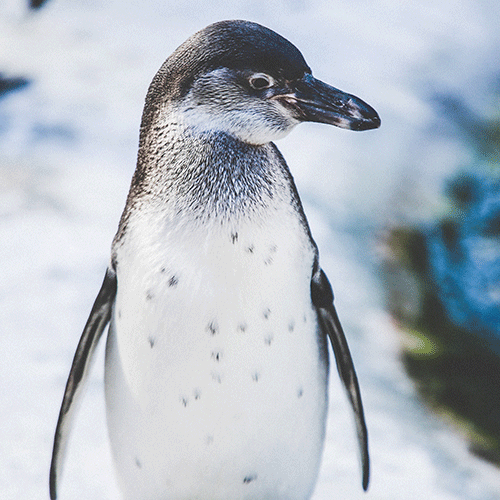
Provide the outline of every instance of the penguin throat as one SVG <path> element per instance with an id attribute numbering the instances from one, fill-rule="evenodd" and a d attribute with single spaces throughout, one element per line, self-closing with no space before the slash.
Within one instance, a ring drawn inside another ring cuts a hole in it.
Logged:
<path id="1" fill-rule="evenodd" d="M 204 132 L 171 122 L 164 126 L 151 129 L 157 137 L 152 143 L 156 145 L 155 149 L 140 153 L 136 178 L 141 181 L 137 188 L 137 195 L 147 198 L 156 205 L 160 204 L 164 209 L 176 214 L 190 215 L 199 220 L 219 219 L 222 221 L 242 217 L 246 218 L 268 209 L 281 200 L 290 200 L 289 186 L 287 180 L 287 168 L 278 150 L 272 143 L 259 146 L 251 145 L 223 132 L 215 131 Z"/>

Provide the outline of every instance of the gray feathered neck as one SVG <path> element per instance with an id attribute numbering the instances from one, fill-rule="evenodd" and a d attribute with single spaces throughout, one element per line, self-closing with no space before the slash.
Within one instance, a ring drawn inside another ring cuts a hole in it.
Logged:
<path id="1" fill-rule="evenodd" d="M 160 146 L 139 164 L 134 174 L 127 202 L 115 240 L 116 245 L 124 235 L 133 216 L 151 210 L 169 217 L 177 217 L 199 224 L 216 223 L 220 225 L 234 226 L 242 219 L 259 221 L 259 215 L 267 210 L 285 206 L 299 216 L 307 226 L 301 205 L 292 176 L 281 154 L 273 143 L 260 146 L 249 145 L 227 134 L 217 133 L 194 136 L 184 133 L 180 134 L 160 129 L 155 131 L 168 146 Z"/>

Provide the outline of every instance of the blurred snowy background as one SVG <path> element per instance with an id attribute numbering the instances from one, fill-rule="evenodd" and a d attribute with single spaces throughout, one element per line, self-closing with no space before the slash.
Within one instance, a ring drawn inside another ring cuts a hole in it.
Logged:
<path id="1" fill-rule="evenodd" d="M 427 409 L 402 364 L 399 329 L 386 310 L 386 288 L 380 271 L 381 236 L 390 226 L 431 222 L 449 209 L 442 197 L 450 177 L 472 163 L 487 172 L 495 151 L 481 159 L 442 103 L 457 102 L 479 120 L 499 119 L 500 57 L 500 3 L 496 0 L 398 2 L 391 0 L 182 1 L 50 0 L 36 11 L 21 0 L 0 0 L 0 296 L 0 391 L 3 399 L 0 414 L 0 499 L 47 499 L 49 463 L 54 429 L 72 356 L 106 268 L 111 244 L 134 168 L 142 106 L 149 82 L 165 58 L 192 33 L 215 20 L 237 18 L 252 20 L 274 29 L 299 47 L 317 77 L 372 104 L 380 114 L 383 126 L 377 131 L 354 133 L 323 125 L 305 124 L 278 144 L 293 172 L 321 254 L 322 265 L 330 278 L 358 372 L 370 435 L 373 478 L 368 493 L 362 493 L 352 419 L 336 375 L 332 370 L 330 412 L 324 460 L 314 499 L 419 500 L 492 500 L 500 498 L 500 468 L 469 453 L 467 441 L 448 420 Z M 102 348 L 70 444 L 60 498 L 118 500 L 106 434 L 102 385 L 103 357 Z"/>

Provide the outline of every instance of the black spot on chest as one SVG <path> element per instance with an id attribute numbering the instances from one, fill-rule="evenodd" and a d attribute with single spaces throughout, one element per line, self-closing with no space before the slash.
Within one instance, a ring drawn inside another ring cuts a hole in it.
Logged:
<path id="1" fill-rule="evenodd" d="M 219 328 L 218 324 L 216 320 L 213 320 L 209 322 L 205 329 L 205 331 L 209 332 L 213 337 L 215 335 L 219 332 Z"/>
<path id="2" fill-rule="evenodd" d="M 247 484 L 251 482 L 256 480 L 258 476 L 256 475 L 258 474 L 250 474 L 246 476 L 245 476 L 242 483 Z"/>
<path id="3" fill-rule="evenodd" d="M 222 352 L 220 351 L 213 351 L 211 354 L 211 359 L 212 359 L 217 362 L 220 362 L 222 358 Z"/>
<path id="4" fill-rule="evenodd" d="M 264 264 L 267 266 L 271 265 L 274 261 L 274 257 L 273 256 L 277 251 L 277 247 L 276 245 L 272 245 L 269 247 L 269 251 L 268 255 L 264 258 Z"/>

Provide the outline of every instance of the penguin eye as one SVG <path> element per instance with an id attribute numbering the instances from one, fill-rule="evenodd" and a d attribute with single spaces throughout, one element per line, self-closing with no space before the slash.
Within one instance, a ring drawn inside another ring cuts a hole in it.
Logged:
<path id="1" fill-rule="evenodd" d="M 272 86 L 274 82 L 272 78 L 266 74 L 260 73 L 256 73 L 249 78 L 249 83 L 252 88 L 257 90 L 261 90 L 266 89 Z"/>

